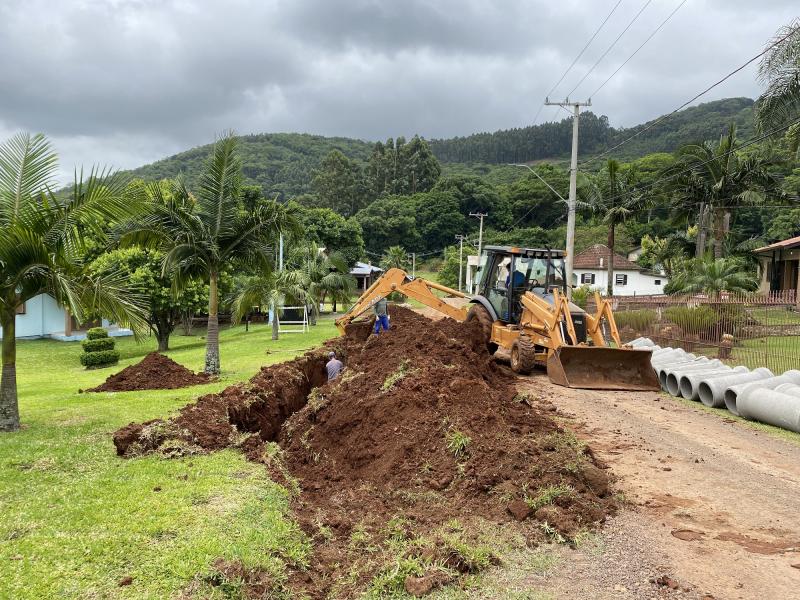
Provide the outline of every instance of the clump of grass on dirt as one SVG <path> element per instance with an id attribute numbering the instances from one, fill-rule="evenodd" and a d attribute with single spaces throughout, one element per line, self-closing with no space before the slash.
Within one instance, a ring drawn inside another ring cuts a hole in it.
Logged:
<path id="1" fill-rule="evenodd" d="M 556 485 L 550 485 L 540 489 L 534 497 L 526 497 L 525 500 L 528 505 L 534 512 L 541 508 L 552 504 L 557 498 L 574 493 L 574 489 L 565 484 L 560 484 Z"/>
<path id="2" fill-rule="evenodd" d="M 409 368 L 410 360 L 403 360 L 400 364 L 397 370 L 387 377 L 381 387 L 382 392 L 386 392 L 390 390 L 400 381 L 408 375 L 412 373 L 414 370 Z"/>
<path id="3" fill-rule="evenodd" d="M 445 435 L 447 447 L 449 451 L 453 454 L 456 459 L 461 459 L 466 457 L 468 453 L 468 449 L 472 441 L 471 438 L 459 430 L 451 429 Z"/>

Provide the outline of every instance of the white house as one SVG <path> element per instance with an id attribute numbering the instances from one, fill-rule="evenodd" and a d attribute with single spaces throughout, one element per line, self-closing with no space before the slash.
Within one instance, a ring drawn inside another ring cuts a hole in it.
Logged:
<path id="1" fill-rule="evenodd" d="M 664 294 L 663 289 L 669 280 L 663 275 L 647 271 L 619 254 L 614 254 L 614 278 L 613 291 L 614 295 L 655 295 Z M 577 285 L 587 285 L 605 292 L 607 288 L 607 272 L 610 250 L 606 245 L 596 244 L 575 255 L 573 262 L 573 272 L 577 278 Z"/>
<path id="2" fill-rule="evenodd" d="M 85 338 L 85 329 L 94 324 L 108 328 L 110 336 L 120 336 L 133 335 L 130 330 L 110 325 L 106 319 L 92 324 L 79 325 L 72 316 L 49 295 L 41 294 L 24 303 L 17 312 L 15 326 L 15 338 L 20 339 L 51 338 L 63 341 L 73 341 Z M 0 339 L 4 333 L 0 327 Z"/>
<path id="3" fill-rule="evenodd" d="M 366 291 L 375 280 L 382 275 L 383 269 L 380 268 L 367 263 L 360 262 L 356 262 L 354 267 L 350 270 L 350 274 L 356 278 L 358 287 L 361 290 Z"/>

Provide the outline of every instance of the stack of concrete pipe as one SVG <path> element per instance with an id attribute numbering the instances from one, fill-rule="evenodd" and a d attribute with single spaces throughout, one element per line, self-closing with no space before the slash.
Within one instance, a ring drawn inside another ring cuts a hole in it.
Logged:
<path id="1" fill-rule="evenodd" d="M 707 406 L 717 408 L 726 407 L 731 413 L 800 433 L 800 370 L 789 370 L 778 376 L 765 368 L 749 369 L 743 366 L 730 367 L 718 360 L 692 354 L 679 348 L 661 347 L 655 344 L 648 338 L 638 338 L 628 344 L 634 348 L 652 350 L 651 363 L 658 375 L 663 389 L 672 395 L 701 402 Z"/>

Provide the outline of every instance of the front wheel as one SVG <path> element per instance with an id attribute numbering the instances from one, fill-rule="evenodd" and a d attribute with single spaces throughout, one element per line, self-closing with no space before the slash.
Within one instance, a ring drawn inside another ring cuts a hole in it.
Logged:
<path id="1" fill-rule="evenodd" d="M 514 372 L 525 375 L 530 373 L 535 366 L 535 358 L 536 350 L 535 346 L 528 336 L 522 334 L 512 343 L 511 350 L 511 367 Z"/>

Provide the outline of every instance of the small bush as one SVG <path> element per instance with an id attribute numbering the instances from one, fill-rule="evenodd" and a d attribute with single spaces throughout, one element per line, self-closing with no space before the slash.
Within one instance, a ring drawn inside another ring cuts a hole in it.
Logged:
<path id="1" fill-rule="evenodd" d="M 716 325 L 719 319 L 718 315 L 711 307 L 705 306 L 690 307 L 680 306 L 673 306 L 665 309 L 664 314 L 669 320 L 680 327 L 685 330 L 701 331 L 709 329 Z"/>
<path id="2" fill-rule="evenodd" d="M 101 327 L 96 327 L 88 330 L 86 334 L 87 340 L 93 340 L 100 339 L 109 337 L 107 330 Z"/>
<path id="3" fill-rule="evenodd" d="M 615 312 L 614 317 L 618 327 L 621 328 L 628 327 L 640 331 L 648 329 L 651 325 L 657 321 L 658 315 L 655 310 L 645 309 Z"/>
<path id="4" fill-rule="evenodd" d="M 82 341 L 82 347 L 85 352 L 95 352 L 109 350 L 113 350 L 115 345 L 114 338 L 106 337 L 104 338 L 90 339 L 88 338 Z"/>
<path id="5" fill-rule="evenodd" d="M 80 361 L 82 365 L 88 368 L 96 368 L 115 364 L 119 361 L 120 355 L 119 351 L 115 350 L 103 350 L 105 351 L 83 353 L 80 358 Z"/>
<path id="6" fill-rule="evenodd" d="M 468 447 L 472 441 L 471 438 L 462 432 L 457 430 L 452 430 L 446 433 L 446 441 L 448 449 L 450 450 L 457 459 L 462 458 L 466 456 Z"/>
<path id="7" fill-rule="evenodd" d="M 108 332 L 102 328 L 92 328 L 87 331 L 87 339 L 82 342 L 84 352 L 80 355 L 80 361 L 83 366 L 87 368 L 97 368 L 115 364 L 119 361 L 120 353 L 114 349 L 115 341 L 108 336 Z"/>
<path id="8" fill-rule="evenodd" d="M 572 292 L 572 302 L 578 306 L 585 309 L 586 308 L 589 297 L 593 296 L 594 290 L 588 285 L 583 285 L 573 289 Z"/>

